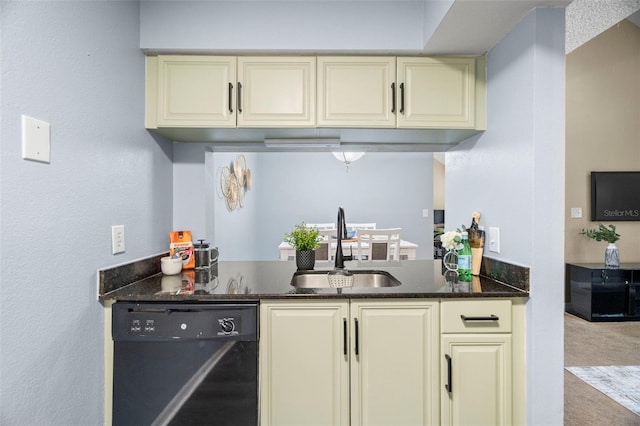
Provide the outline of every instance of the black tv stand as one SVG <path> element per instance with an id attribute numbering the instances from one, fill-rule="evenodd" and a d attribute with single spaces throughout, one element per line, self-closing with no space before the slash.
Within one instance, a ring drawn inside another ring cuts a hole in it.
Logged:
<path id="1" fill-rule="evenodd" d="M 619 321 L 640 320 L 640 264 L 622 264 L 616 269 L 606 269 L 602 263 L 586 263 L 582 264 L 566 264 L 565 281 L 565 311 L 589 321 Z"/>

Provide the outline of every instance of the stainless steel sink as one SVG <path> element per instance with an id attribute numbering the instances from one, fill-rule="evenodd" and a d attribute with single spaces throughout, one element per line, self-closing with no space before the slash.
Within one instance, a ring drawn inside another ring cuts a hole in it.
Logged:
<path id="1" fill-rule="evenodd" d="M 392 275 L 386 271 L 374 270 L 349 270 L 348 272 L 353 274 L 353 288 L 373 288 L 394 287 L 402 284 Z M 296 288 L 330 288 L 328 275 L 332 271 L 298 271 L 294 273 L 291 281 L 291 285 Z"/>

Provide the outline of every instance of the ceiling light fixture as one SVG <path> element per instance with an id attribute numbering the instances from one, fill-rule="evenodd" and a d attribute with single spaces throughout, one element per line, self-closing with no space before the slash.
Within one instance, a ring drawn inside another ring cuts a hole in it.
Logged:
<path id="1" fill-rule="evenodd" d="M 335 158 L 344 163 L 346 167 L 347 172 L 348 172 L 350 164 L 358 160 L 364 156 L 366 152 L 332 152 Z"/>
<path id="2" fill-rule="evenodd" d="M 278 139 L 265 139 L 264 142 L 265 146 L 269 148 L 335 148 L 340 146 L 340 139 L 326 138 L 280 138 Z"/>

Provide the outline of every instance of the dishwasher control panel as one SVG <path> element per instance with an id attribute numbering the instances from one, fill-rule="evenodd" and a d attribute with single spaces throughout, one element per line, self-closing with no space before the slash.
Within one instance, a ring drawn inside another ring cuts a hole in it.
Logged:
<path id="1" fill-rule="evenodd" d="M 143 304 L 119 302 L 113 305 L 113 340 L 165 340 L 170 341 L 184 339 L 208 339 L 257 340 L 257 304 L 153 304 L 149 303 Z"/>

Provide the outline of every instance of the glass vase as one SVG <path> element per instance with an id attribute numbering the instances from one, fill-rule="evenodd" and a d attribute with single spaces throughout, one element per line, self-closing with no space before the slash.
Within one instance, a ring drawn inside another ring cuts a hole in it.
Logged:
<path id="1" fill-rule="evenodd" d="M 458 283 L 459 278 L 458 267 L 458 254 L 457 250 L 453 249 L 447 251 L 443 257 L 442 262 L 442 272 L 444 277 L 445 283 L 451 286 Z"/>
<path id="2" fill-rule="evenodd" d="M 605 268 L 614 269 L 619 267 L 619 251 L 617 247 L 614 243 L 609 243 L 605 250 Z"/>

